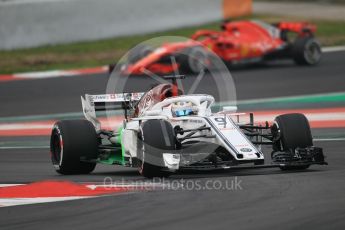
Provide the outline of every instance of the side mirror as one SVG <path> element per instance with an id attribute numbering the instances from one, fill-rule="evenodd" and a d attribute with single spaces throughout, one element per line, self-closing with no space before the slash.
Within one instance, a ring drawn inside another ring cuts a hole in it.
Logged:
<path id="1" fill-rule="evenodd" d="M 237 112 L 238 108 L 237 106 L 224 106 L 223 108 L 223 112 Z"/>

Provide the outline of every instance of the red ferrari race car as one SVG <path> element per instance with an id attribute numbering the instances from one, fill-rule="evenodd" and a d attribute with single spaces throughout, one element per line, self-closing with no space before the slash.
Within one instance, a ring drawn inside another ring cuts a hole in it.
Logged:
<path id="1" fill-rule="evenodd" d="M 212 67 L 212 56 L 218 56 L 227 64 L 233 65 L 238 64 L 254 63 L 268 60 L 283 59 L 293 59 L 297 65 L 314 65 L 320 62 L 322 54 L 321 48 L 319 42 L 313 37 L 317 27 L 312 24 L 304 22 L 281 22 L 273 25 L 260 21 L 235 21 L 233 22 L 224 22 L 221 26 L 222 31 L 202 30 L 197 31 L 192 35 L 190 40 L 182 42 L 166 43 L 155 49 L 146 45 L 139 45 L 131 50 L 128 55 L 128 59 L 126 64 L 122 69 L 125 74 L 145 74 L 145 70 L 155 73 L 162 74 L 166 74 L 178 70 L 185 72 L 199 73 L 201 71 Z M 175 61 L 171 60 L 173 56 Z"/>

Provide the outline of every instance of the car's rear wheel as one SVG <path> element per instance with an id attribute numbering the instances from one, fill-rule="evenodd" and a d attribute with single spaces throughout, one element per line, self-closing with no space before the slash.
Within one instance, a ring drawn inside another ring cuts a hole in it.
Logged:
<path id="1" fill-rule="evenodd" d="M 51 159 L 53 165 L 58 173 L 66 175 L 75 174 L 87 174 L 91 172 L 95 169 L 96 163 L 85 162 L 85 161 L 95 159 L 97 158 L 98 146 L 98 138 L 94 127 L 88 120 L 63 120 L 55 123 L 52 131 L 50 143 Z"/>
<path id="2" fill-rule="evenodd" d="M 173 152 L 176 148 L 176 143 L 174 131 L 170 123 L 164 120 L 149 120 L 144 122 L 141 128 L 138 147 L 138 157 L 139 163 L 138 167 L 140 174 L 148 178 L 159 177 L 166 177 L 170 175 L 170 173 L 164 165 L 163 154 L 164 152 L 169 153 Z"/>
<path id="3" fill-rule="evenodd" d="M 321 59 L 322 55 L 321 45 L 320 44 L 315 38 L 309 36 L 307 37 L 297 37 L 293 45 L 292 52 L 293 58 L 296 64 L 301 65 L 315 65 L 319 63 Z"/>
<path id="4" fill-rule="evenodd" d="M 288 154 L 293 154 L 296 148 L 305 148 L 313 146 L 313 142 L 309 123 L 306 117 L 303 114 L 293 113 L 291 114 L 286 114 L 276 117 L 275 122 L 272 127 L 272 133 L 274 138 L 273 145 L 273 149 L 276 151 L 280 151 L 285 152 Z M 309 167 L 309 165 L 300 165 L 296 166 L 284 166 L 280 168 L 284 170 L 293 169 L 305 169 Z"/>

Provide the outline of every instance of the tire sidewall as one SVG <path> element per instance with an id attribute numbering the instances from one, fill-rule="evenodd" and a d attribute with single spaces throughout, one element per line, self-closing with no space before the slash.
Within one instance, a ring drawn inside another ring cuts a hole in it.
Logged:
<path id="1" fill-rule="evenodd" d="M 296 63 L 300 65 L 316 65 L 321 62 L 322 56 L 322 52 L 320 43 L 313 37 L 309 36 L 308 37 L 304 37 L 300 38 L 301 37 L 296 38 L 296 39 L 293 50 L 293 57 Z M 318 51 L 318 58 L 315 60 L 311 60 L 308 55 L 308 52 L 312 45 L 313 47 L 314 45 L 314 50 L 315 48 L 317 53 Z"/>
<path id="2" fill-rule="evenodd" d="M 275 122 L 273 126 L 276 126 L 278 130 L 278 136 L 275 137 L 276 141 L 274 144 L 281 151 L 288 151 L 299 147 L 303 148 L 312 146 L 313 144 L 311 132 L 309 123 L 306 117 L 302 114 L 295 113 L 297 114 L 286 114 L 276 117 Z"/>
<path id="3" fill-rule="evenodd" d="M 83 120 L 65 120 L 63 121 L 59 121 L 54 124 L 52 132 L 50 148 L 51 152 L 51 157 L 52 163 L 56 171 L 61 174 L 85 174 L 89 173 L 95 169 L 96 163 L 86 162 L 82 162 L 81 159 L 82 157 L 86 159 L 96 159 L 98 154 L 98 144 L 97 135 L 95 130 L 93 126 L 89 121 Z M 54 150 L 54 144 L 55 138 L 59 138 L 60 150 L 59 156 L 60 157 L 56 158 L 57 154 Z"/>
<path id="4" fill-rule="evenodd" d="M 54 167 L 56 171 L 60 171 L 63 159 L 63 140 L 60 128 L 59 127 L 58 123 L 54 124 L 51 137 L 51 144 L 53 141 L 55 145 L 55 142 L 60 142 L 58 143 L 60 146 L 60 151 L 58 152 L 53 151 L 52 146 L 51 149 L 51 159 L 53 166 Z M 57 138 L 58 138 L 58 140 L 54 139 Z"/>
<path id="5" fill-rule="evenodd" d="M 164 120 L 147 120 L 140 128 L 139 141 L 137 149 L 138 153 L 138 170 L 140 174 L 144 176 L 149 178 L 156 177 L 166 177 L 171 174 L 168 170 L 164 165 L 163 152 L 171 152 L 175 151 L 175 138 L 172 127 L 170 123 Z M 164 135 L 159 128 L 158 123 L 168 130 L 167 134 L 171 145 L 167 144 L 167 146 L 164 141 Z M 154 132 L 151 131 L 154 130 Z"/>

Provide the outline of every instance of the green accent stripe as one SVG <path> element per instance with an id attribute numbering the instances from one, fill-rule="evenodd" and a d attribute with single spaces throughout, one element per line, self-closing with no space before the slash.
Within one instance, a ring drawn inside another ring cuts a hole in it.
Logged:
<path id="1" fill-rule="evenodd" d="M 223 106 L 230 105 L 237 105 L 241 109 L 269 108 L 288 107 L 295 108 L 298 106 L 311 105 L 320 104 L 324 104 L 324 105 L 337 103 L 345 106 L 345 92 L 338 92 L 340 93 L 335 93 L 317 94 L 311 95 L 291 96 L 287 97 L 269 98 L 257 99 L 237 101 L 238 102 L 231 101 L 227 102 L 215 103 L 214 107 L 215 111 Z"/>
<path id="2" fill-rule="evenodd" d="M 265 103 L 277 103 L 275 102 L 284 103 L 289 103 L 293 102 L 308 103 L 329 102 L 345 102 L 345 92 L 342 92 L 338 93 L 319 94 L 309 95 L 295 96 L 287 97 L 273 98 L 263 99 L 253 100 L 239 101 L 238 105 L 239 104 L 244 104 Z"/>
<path id="3" fill-rule="evenodd" d="M 118 143 L 122 144 L 121 145 L 121 153 L 122 165 L 125 165 L 125 158 L 124 160 L 125 150 L 122 142 L 123 138 L 122 140 L 123 134 L 123 127 L 121 127 L 118 129 L 118 133 L 121 135 L 118 136 L 119 140 L 118 138 Z"/>
<path id="4" fill-rule="evenodd" d="M 11 146 L 13 147 L 24 148 L 45 148 L 49 149 L 49 140 L 33 140 L 29 141 L 21 140 L 19 141 L 9 140 L 7 141 L 1 141 L 0 144 L 0 149 L 3 148 Z"/>

